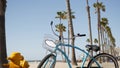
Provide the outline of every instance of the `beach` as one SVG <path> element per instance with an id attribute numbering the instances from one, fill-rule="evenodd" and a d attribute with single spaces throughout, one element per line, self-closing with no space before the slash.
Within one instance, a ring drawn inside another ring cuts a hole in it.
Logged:
<path id="1" fill-rule="evenodd" d="M 68 63 L 62 62 L 57 62 L 55 68 L 69 68 L 67 64 Z M 29 68 L 37 68 L 37 67 L 40 62 L 29 62 L 30 66 Z M 113 68 L 111 64 L 111 63 L 104 65 L 107 66 L 106 68 Z M 72 68 L 80 67 L 81 63 L 78 63 L 78 66 L 72 66 Z M 118 63 L 120 67 L 120 60 Z M 85 68 L 87 65 L 87 63 L 85 63 Z M 109 66 L 110 67 L 108 67 L 108 66 Z"/>
<path id="2" fill-rule="evenodd" d="M 68 63 L 62 62 L 57 62 L 55 68 L 69 68 L 67 64 Z M 37 67 L 39 63 L 40 62 L 29 62 L 30 66 L 30 68 L 37 68 Z M 72 66 L 72 68 L 76 68 L 76 66 Z M 79 62 L 78 65 L 80 64 Z"/>

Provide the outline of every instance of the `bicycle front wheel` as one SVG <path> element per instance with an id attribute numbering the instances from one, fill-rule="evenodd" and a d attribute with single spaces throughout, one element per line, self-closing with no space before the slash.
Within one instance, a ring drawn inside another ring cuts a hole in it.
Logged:
<path id="1" fill-rule="evenodd" d="M 56 56 L 53 54 L 49 54 L 44 58 L 43 59 L 40 63 L 37 68 L 54 68 L 55 66 L 56 60 Z"/>
<path id="2" fill-rule="evenodd" d="M 88 64 L 88 67 L 86 68 L 119 68 L 117 60 L 111 55 L 110 54 L 102 53 L 100 54 L 99 54 L 92 58 Z"/>

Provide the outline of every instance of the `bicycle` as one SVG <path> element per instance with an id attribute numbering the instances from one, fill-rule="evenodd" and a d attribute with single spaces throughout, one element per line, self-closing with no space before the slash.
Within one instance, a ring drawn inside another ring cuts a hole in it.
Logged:
<path id="1" fill-rule="evenodd" d="M 57 43 L 56 44 L 53 40 L 45 39 L 45 44 L 49 46 L 48 47 L 54 48 L 54 49 L 50 54 L 46 55 L 38 66 L 37 68 L 55 68 L 55 67 L 57 60 L 56 61 L 57 56 L 57 52 L 58 50 L 61 54 L 62 52 L 62 54 L 65 58 L 66 62 L 67 63 L 69 68 L 72 68 L 71 62 L 69 58 L 68 60 L 68 57 L 63 50 L 58 47 L 63 46 L 74 48 L 78 50 L 83 52 L 85 55 L 84 60 L 83 58 L 82 65 L 79 67 L 84 68 L 85 62 L 86 62 L 88 57 L 91 59 L 88 63 L 87 68 L 110 68 L 111 65 L 112 67 L 113 68 L 119 68 L 118 62 L 117 61 L 114 57 L 114 56 L 111 55 L 106 53 L 102 53 L 95 55 L 97 56 L 92 57 L 89 53 L 90 50 L 91 52 L 91 50 L 96 52 L 100 51 L 100 47 L 96 45 L 86 45 L 87 51 L 84 50 L 76 46 L 68 45 L 70 44 L 65 44 L 61 42 L 61 38 L 60 36 L 56 34 L 55 33 L 52 27 L 52 23 L 51 22 L 51 27 L 54 34 L 59 37 L 59 42 Z M 74 36 L 74 38 L 77 37 L 87 36 L 84 34 L 76 34 L 78 35 Z M 62 38 L 62 39 L 66 39 L 64 38 Z M 49 48 L 48 49 L 49 51 Z"/>

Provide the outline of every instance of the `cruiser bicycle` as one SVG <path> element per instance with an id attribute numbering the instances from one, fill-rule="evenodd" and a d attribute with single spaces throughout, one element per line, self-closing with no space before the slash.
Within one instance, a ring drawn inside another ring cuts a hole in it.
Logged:
<path id="1" fill-rule="evenodd" d="M 65 44 L 61 42 L 61 39 L 65 39 L 67 38 L 63 38 L 56 34 L 54 31 L 52 26 L 53 22 L 51 22 L 51 28 L 54 34 L 58 37 L 59 37 L 59 42 L 56 43 L 55 40 L 47 39 L 44 40 L 45 44 L 49 47 L 45 48 L 51 52 L 51 53 L 45 56 L 39 64 L 37 68 L 57 68 L 56 65 L 57 60 L 56 59 L 59 51 L 63 56 L 64 56 L 67 64 L 68 64 L 68 68 L 72 68 L 71 62 L 67 55 L 60 47 L 62 46 L 74 48 L 84 53 L 85 55 L 85 56 L 80 67 L 80 68 L 84 68 L 85 63 L 89 57 L 90 59 L 90 61 L 88 63 L 87 68 L 119 68 L 118 62 L 117 61 L 115 57 L 111 55 L 106 53 L 102 53 L 95 55 L 97 56 L 92 56 L 88 53 L 91 51 L 95 51 L 96 52 L 100 51 L 100 47 L 96 45 L 86 45 L 86 47 L 87 51 L 83 50 L 84 49 L 77 47 L 79 46 L 73 46 L 69 44 Z M 75 37 L 73 38 L 85 36 L 85 34 L 78 34 L 73 36 Z M 54 50 L 49 49 L 51 48 Z M 69 37 L 68 39 L 70 39 Z"/>

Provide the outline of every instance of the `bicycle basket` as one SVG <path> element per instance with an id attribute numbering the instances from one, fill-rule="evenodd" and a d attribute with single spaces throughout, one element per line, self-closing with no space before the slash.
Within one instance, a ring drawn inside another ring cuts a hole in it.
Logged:
<path id="1" fill-rule="evenodd" d="M 57 39 L 53 36 L 49 34 L 45 34 L 43 42 L 43 46 L 42 44 L 43 48 L 44 48 L 51 52 L 54 52 L 57 42 L 58 44 L 58 40 L 55 40 Z"/>

